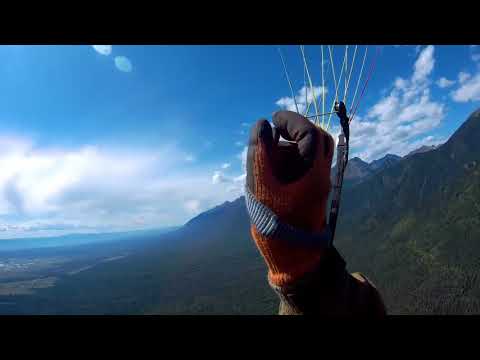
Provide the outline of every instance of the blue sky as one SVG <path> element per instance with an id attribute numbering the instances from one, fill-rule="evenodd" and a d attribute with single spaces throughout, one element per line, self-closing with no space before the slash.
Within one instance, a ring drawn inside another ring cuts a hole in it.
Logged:
<path id="1" fill-rule="evenodd" d="M 213 206 L 241 195 L 244 178 L 244 157 L 248 131 L 253 122 L 281 108 L 292 108 L 294 104 L 276 46 L 86 46 L 0 46 L 0 167 L 0 238 L 58 235 L 73 232 L 116 231 L 177 225 Z M 375 70 L 352 126 L 352 155 L 370 161 L 389 153 L 403 155 L 419 146 L 444 142 L 478 106 L 480 98 L 480 46 L 384 46 L 380 48 Z M 304 69 L 299 46 L 282 46 L 298 103 L 304 102 Z M 321 46 L 306 46 L 305 50 L 313 83 L 319 95 L 321 91 Z M 331 105 L 334 91 L 330 64 L 326 62 L 326 100 Z M 333 46 L 333 57 L 338 78 L 346 46 Z M 359 45 L 351 82 L 356 81 L 365 47 Z M 349 45 L 347 64 L 351 65 L 355 46 Z M 365 72 L 375 53 L 373 45 L 369 50 Z M 330 131 L 336 136 L 339 127 L 334 125 Z M 348 96 L 354 92 L 351 84 Z"/>

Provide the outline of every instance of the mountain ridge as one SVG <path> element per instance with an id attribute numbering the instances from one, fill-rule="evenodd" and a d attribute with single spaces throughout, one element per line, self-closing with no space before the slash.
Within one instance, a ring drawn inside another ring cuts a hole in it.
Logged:
<path id="1" fill-rule="evenodd" d="M 445 144 L 430 151 L 423 151 L 401 159 L 393 157 L 393 164 L 383 167 L 359 183 L 346 188 L 343 195 L 335 244 L 347 261 L 349 270 L 362 272 L 372 279 L 382 293 L 390 314 L 435 314 L 440 313 L 457 314 L 480 310 L 480 296 L 480 285 L 475 279 L 480 273 L 480 260 L 476 262 L 480 248 L 472 239 L 480 238 L 480 205 L 478 214 L 474 213 L 474 204 L 469 197 L 480 198 L 480 148 L 475 140 L 480 132 L 480 111 L 473 113 Z M 204 228 L 197 222 L 192 233 L 198 236 L 204 231 L 215 232 L 211 224 L 230 223 L 216 234 L 219 242 L 229 244 L 230 236 L 235 236 L 240 242 L 235 241 L 236 250 L 249 248 L 249 256 L 256 261 L 261 281 L 265 281 L 266 268 L 258 263 L 260 258 L 256 252 L 249 234 L 244 199 L 241 197 L 235 200 L 236 211 L 231 211 L 228 222 L 220 210 L 209 214 L 213 217 Z M 262 294 L 269 297 L 270 312 L 274 301 L 266 289 Z M 352 158 L 352 164 L 364 166 L 364 160 Z M 225 209 L 232 208 L 227 204 L 223 204 Z M 215 249 L 214 256 L 221 256 Z M 244 237 L 243 245 L 238 237 Z M 258 301 L 257 297 L 246 301 Z M 164 307 L 159 304 L 158 311 Z"/>
<path id="2" fill-rule="evenodd" d="M 393 164 L 383 167 L 360 182 L 346 188 L 343 195 L 335 244 L 347 260 L 349 270 L 363 272 L 375 282 L 384 295 L 390 313 L 398 314 L 423 313 L 465 313 L 475 310 L 480 312 L 480 303 L 473 294 L 480 294 L 480 284 L 475 281 L 477 272 L 480 276 L 480 246 L 472 240 L 480 237 L 480 200 L 476 211 L 474 199 L 480 199 L 480 146 L 476 139 L 480 138 L 480 110 L 471 114 L 458 130 L 441 146 L 418 152 L 400 159 L 393 157 Z M 352 158 L 351 163 L 362 167 L 367 163 L 360 159 Z M 454 287 L 447 290 L 443 283 Z"/>
<path id="3" fill-rule="evenodd" d="M 445 144 L 435 150 L 416 154 L 380 170 L 360 183 L 345 189 L 342 195 L 335 245 L 346 261 L 348 270 L 361 272 L 374 282 L 384 298 L 389 314 L 459 314 L 480 313 L 480 221 L 480 133 L 480 110 L 471 114 Z M 278 299 L 268 285 L 266 265 L 251 239 L 244 199 L 240 197 L 233 201 L 224 203 L 190 220 L 181 228 L 162 237 L 141 252 L 116 262 L 106 263 L 77 275 L 75 281 L 61 280 L 55 287 L 41 290 L 41 296 L 30 303 L 38 313 L 82 313 L 213 314 L 275 314 L 278 309 Z"/>

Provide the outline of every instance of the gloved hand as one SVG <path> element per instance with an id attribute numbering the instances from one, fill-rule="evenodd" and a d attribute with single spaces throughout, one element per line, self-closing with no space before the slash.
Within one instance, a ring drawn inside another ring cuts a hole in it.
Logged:
<path id="1" fill-rule="evenodd" d="M 313 314 L 336 317 L 349 316 L 383 317 L 386 313 L 382 298 L 372 283 L 362 273 L 349 274 L 345 267 L 346 263 L 331 243 L 331 234 L 326 223 L 327 200 L 331 186 L 330 172 L 334 149 L 334 142 L 331 136 L 297 113 L 281 110 L 273 115 L 273 130 L 268 120 L 259 120 L 252 128 L 247 156 L 247 184 L 245 193 L 247 208 L 251 221 L 251 234 L 267 265 L 269 283 L 281 298 L 279 314 Z M 280 135 L 289 142 L 279 141 Z M 340 102 L 338 112 L 342 111 Z"/>
<path id="2" fill-rule="evenodd" d="M 330 172 L 334 149 L 334 139 L 326 132 L 297 113 L 288 111 L 281 111 L 274 114 L 273 118 L 274 130 L 267 120 L 261 120 L 256 123 L 251 132 L 247 157 L 247 188 L 246 193 L 247 205 L 252 221 L 251 232 L 254 240 L 269 267 L 269 283 L 278 286 L 284 286 L 293 282 L 304 274 L 314 269 L 319 263 L 329 243 L 329 230 L 326 226 L 326 205 L 331 186 Z M 279 141 L 280 135 L 290 142 Z"/>

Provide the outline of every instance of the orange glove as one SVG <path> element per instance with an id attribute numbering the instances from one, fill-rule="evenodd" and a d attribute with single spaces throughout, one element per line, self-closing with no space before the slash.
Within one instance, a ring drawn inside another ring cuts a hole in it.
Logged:
<path id="1" fill-rule="evenodd" d="M 252 221 L 251 232 L 253 238 L 268 266 L 270 284 L 277 286 L 288 285 L 316 268 L 331 240 L 329 230 L 326 226 L 326 209 L 329 192 L 331 188 L 330 172 L 334 150 L 334 140 L 328 133 L 314 125 L 304 117 L 296 113 L 288 111 L 281 111 L 274 114 L 273 121 L 275 127 L 273 131 L 268 120 L 258 120 L 251 132 L 247 157 L 247 184 L 246 193 L 247 207 Z M 280 134 L 285 139 L 292 142 L 279 141 Z"/>

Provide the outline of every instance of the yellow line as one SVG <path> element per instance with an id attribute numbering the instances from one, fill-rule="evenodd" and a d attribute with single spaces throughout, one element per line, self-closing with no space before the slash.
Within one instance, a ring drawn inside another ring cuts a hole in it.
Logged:
<path id="1" fill-rule="evenodd" d="M 333 112 L 335 103 L 338 99 L 338 86 L 336 86 L 335 95 L 334 102 L 333 100 L 332 106 L 330 112 Z M 338 82 L 338 84 L 340 84 L 342 75 L 343 75 L 346 59 L 344 56 L 344 59 L 341 70 Z M 329 127 L 331 118 L 332 115 L 330 113 L 328 120 L 326 128 L 327 132 Z"/>
<path id="2" fill-rule="evenodd" d="M 291 91 L 292 97 L 294 101 L 297 112 L 298 114 L 299 112 L 299 111 L 295 96 L 292 85 L 290 79 L 283 56 L 280 48 L 278 48 L 279 54 L 281 58 L 285 74 Z"/>
<path id="3" fill-rule="evenodd" d="M 350 81 L 351 77 L 355 62 L 357 49 L 358 46 L 356 44 L 355 48 L 354 53 L 350 70 L 348 80 L 346 84 L 346 88 L 344 96 L 344 100 L 343 101 L 345 104 L 346 106 L 346 101 L 348 89 L 350 84 Z"/>
<path id="4" fill-rule="evenodd" d="M 350 110 L 352 110 L 352 108 L 355 104 L 355 101 L 357 94 L 358 89 L 363 72 L 364 67 L 367 54 L 368 50 L 368 45 L 365 50 L 364 56 L 363 58 L 362 65 L 359 77 L 358 78 L 356 88 L 352 102 L 352 106 Z M 350 113 L 349 115 L 351 115 Z"/>
<path id="5" fill-rule="evenodd" d="M 309 82 L 310 87 L 312 92 L 313 100 L 316 114 L 320 113 L 318 111 L 316 98 L 315 93 L 310 75 L 306 59 L 303 46 L 300 46 L 300 51 L 301 49 L 303 59 Z M 316 122 L 318 123 L 318 115 L 316 118 Z"/>

